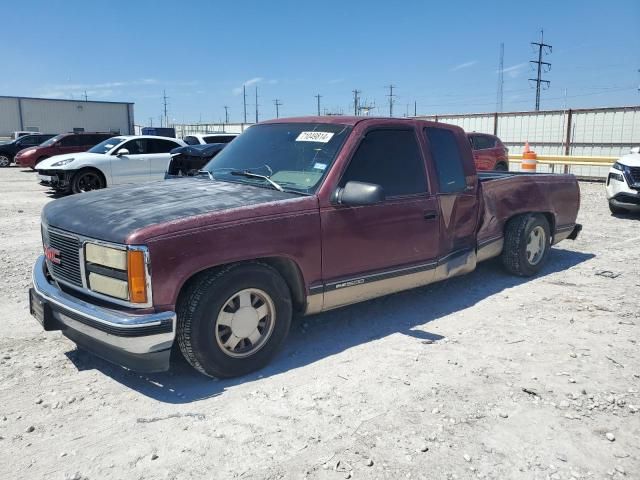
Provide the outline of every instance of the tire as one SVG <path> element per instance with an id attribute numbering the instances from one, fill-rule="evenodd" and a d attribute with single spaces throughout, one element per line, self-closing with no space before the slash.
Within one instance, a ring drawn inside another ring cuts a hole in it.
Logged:
<path id="1" fill-rule="evenodd" d="M 84 193 L 89 191 L 101 189 L 106 187 L 106 182 L 101 172 L 94 169 L 83 169 L 75 173 L 71 181 L 71 190 L 73 194 Z"/>
<path id="2" fill-rule="evenodd" d="M 8 154 L 0 154 L 0 168 L 9 167 L 12 162 L 13 162 L 13 158 Z"/>
<path id="3" fill-rule="evenodd" d="M 181 295 L 177 308 L 177 339 L 181 352 L 190 365 L 203 374 L 211 377 L 226 378 L 240 376 L 264 367 L 278 350 L 288 334 L 292 317 L 292 304 L 290 291 L 285 281 L 275 269 L 263 263 L 254 262 L 230 265 L 221 269 L 202 273 L 192 281 Z"/>
<path id="4" fill-rule="evenodd" d="M 626 209 L 616 206 L 610 201 L 608 202 L 610 211 L 613 215 L 619 214 L 617 215 L 629 213 L 628 212 Z"/>
<path id="5" fill-rule="evenodd" d="M 494 170 L 497 171 L 508 171 L 508 165 L 502 162 L 501 162 L 497 164 L 496 163 Z"/>
<path id="6" fill-rule="evenodd" d="M 550 228 L 547 219 L 541 214 L 524 214 L 511 219 L 507 224 L 502 255 L 502 260 L 506 270 L 512 274 L 525 277 L 532 276 L 540 271 L 547 259 L 551 243 Z"/>

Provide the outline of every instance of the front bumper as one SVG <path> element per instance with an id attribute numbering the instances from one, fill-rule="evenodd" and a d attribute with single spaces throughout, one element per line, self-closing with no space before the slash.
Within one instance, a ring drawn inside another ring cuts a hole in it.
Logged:
<path id="1" fill-rule="evenodd" d="M 33 285 L 29 292 L 30 312 L 41 324 L 46 331 L 59 330 L 79 346 L 106 360 L 140 372 L 166 371 L 169 367 L 171 348 L 174 342 L 176 326 L 176 314 L 172 312 L 164 312 L 144 314 L 134 314 L 93 304 L 66 293 L 47 277 L 45 257 L 41 255 L 36 262 L 33 272 Z"/>
<path id="2" fill-rule="evenodd" d="M 632 210 L 640 210 L 640 183 L 634 181 L 629 173 L 620 171 L 612 168 L 609 172 L 606 182 L 606 195 L 609 202 L 615 206 Z"/>
<path id="3" fill-rule="evenodd" d="M 38 179 L 40 184 L 51 187 L 57 190 L 70 190 L 71 179 L 75 171 L 55 170 L 46 170 L 38 169 Z"/>

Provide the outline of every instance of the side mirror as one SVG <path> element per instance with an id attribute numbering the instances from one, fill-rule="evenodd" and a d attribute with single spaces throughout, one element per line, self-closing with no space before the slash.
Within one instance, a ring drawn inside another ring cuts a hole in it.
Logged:
<path id="1" fill-rule="evenodd" d="M 335 198 L 337 204 L 351 206 L 357 206 L 372 205 L 383 202 L 385 199 L 384 189 L 379 185 L 369 183 L 354 181 L 349 181 L 344 187 L 337 190 Z"/>
<path id="2" fill-rule="evenodd" d="M 116 156 L 125 156 L 130 154 L 129 150 L 125 148 L 121 148 L 123 149 L 119 149 L 116 153 Z"/>

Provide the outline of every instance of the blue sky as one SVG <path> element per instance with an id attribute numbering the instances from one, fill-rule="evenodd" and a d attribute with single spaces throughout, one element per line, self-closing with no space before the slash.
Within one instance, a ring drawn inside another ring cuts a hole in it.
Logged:
<path id="1" fill-rule="evenodd" d="M 10 8 L 2 8 L 2 25 L 0 95 L 44 96 L 58 98 L 79 98 L 86 92 L 90 100 L 134 101 L 137 124 L 148 124 L 151 116 L 157 126 L 162 108 L 162 90 L 166 90 L 169 100 L 169 118 L 178 122 L 215 122 L 224 118 L 224 104 L 229 107 L 230 121 L 242 120 L 242 85 L 247 83 L 249 119 L 255 118 L 254 89 L 258 85 L 260 119 L 275 117 L 274 99 L 281 99 L 280 116 L 315 114 L 315 94 L 322 94 L 322 108 L 348 113 L 353 109 L 352 89 L 362 90 L 361 99 L 376 106 L 375 114 L 388 115 L 387 84 L 396 85 L 394 115 L 412 114 L 415 100 L 419 114 L 495 111 L 500 42 L 505 44 L 504 111 L 533 109 L 535 92 L 526 79 L 535 75 L 527 62 L 535 57 L 530 42 L 538 39 L 540 27 L 545 29 L 545 40 L 554 47 L 547 59 L 553 68 L 545 77 L 552 84 L 542 95 L 541 108 L 612 106 L 640 104 L 640 4 L 639 0 L 504 2 L 453 1 L 441 2 L 417 1 L 254 1 L 232 2 L 198 1 L 48 1 L 12 2 Z"/>

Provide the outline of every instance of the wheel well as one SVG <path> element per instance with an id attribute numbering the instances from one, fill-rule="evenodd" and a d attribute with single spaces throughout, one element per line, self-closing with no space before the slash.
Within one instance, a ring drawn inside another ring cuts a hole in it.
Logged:
<path id="1" fill-rule="evenodd" d="M 524 212 L 518 214 L 511 217 L 506 221 L 504 225 L 504 229 L 506 230 L 508 223 L 512 220 L 522 215 L 533 214 L 541 215 L 545 217 L 549 225 L 550 233 L 553 237 L 555 230 L 555 216 L 550 212 Z"/>
<path id="2" fill-rule="evenodd" d="M 303 277 L 299 267 L 294 260 L 284 257 L 265 257 L 242 261 L 232 263 L 239 264 L 253 262 L 258 262 L 268 265 L 276 270 L 283 278 L 290 289 L 293 306 L 295 311 L 304 311 L 306 304 L 306 295 Z M 194 274 L 183 283 L 176 299 L 176 305 L 180 297 L 190 284 L 204 273 L 214 271 L 231 264 L 222 264 L 202 270 Z"/>
<path id="3" fill-rule="evenodd" d="M 89 171 L 93 171 L 99 174 L 106 188 L 107 184 L 106 179 L 106 177 L 103 172 L 99 169 L 95 167 L 83 167 L 73 173 L 72 178 L 73 178 L 77 175 L 83 172 Z"/>

